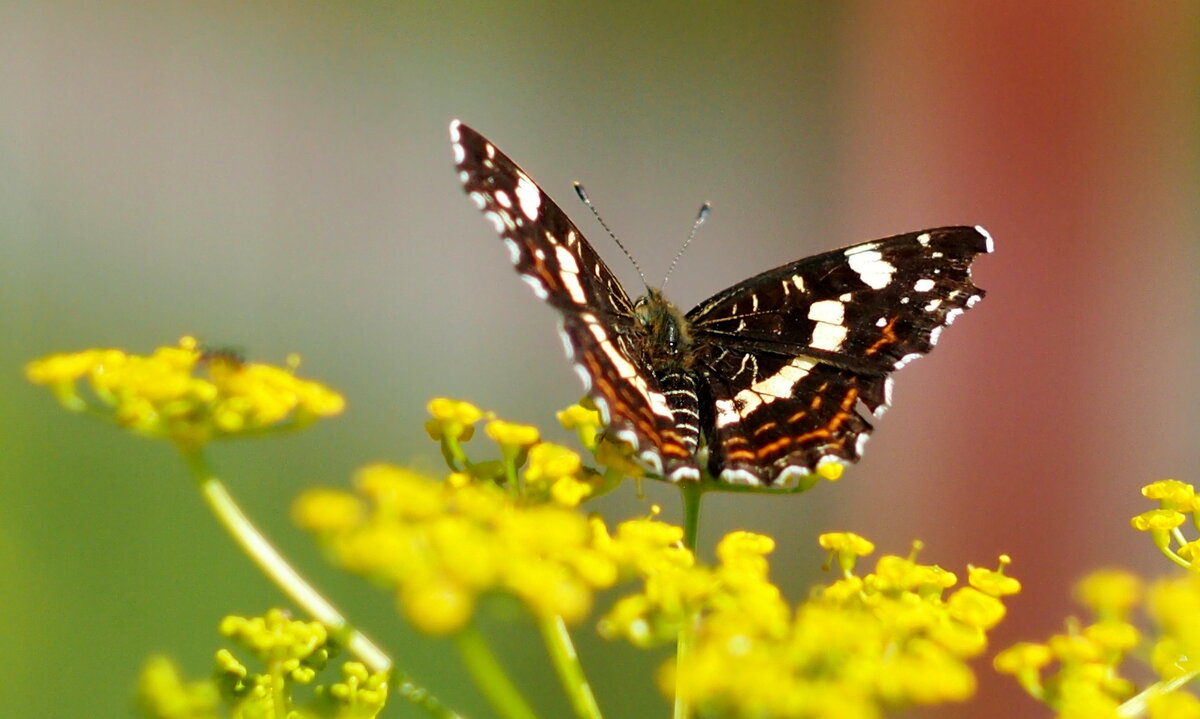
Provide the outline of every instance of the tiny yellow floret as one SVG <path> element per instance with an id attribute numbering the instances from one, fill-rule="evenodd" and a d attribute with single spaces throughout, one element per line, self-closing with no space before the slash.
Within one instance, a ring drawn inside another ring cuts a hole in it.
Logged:
<path id="1" fill-rule="evenodd" d="M 529 448 L 540 440 L 538 428 L 532 426 L 514 423 L 503 420 L 495 419 L 487 423 L 485 430 L 489 437 L 502 446 Z"/>
<path id="2" fill-rule="evenodd" d="M 1173 479 L 1167 479 L 1154 482 L 1142 488 L 1143 497 L 1160 501 L 1161 509 L 1171 509 L 1186 513 L 1194 512 L 1197 508 L 1195 489 L 1192 485 Z"/>
<path id="3" fill-rule="evenodd" d="M 1143 593 L 1142 581 L 1137 576 L 1127 571 L 1117 569 L 1096 570 L 1076 584 L 1075 593 L 1077 600 L 1101 618 L 1124 618 L 1141 600 Z"/>

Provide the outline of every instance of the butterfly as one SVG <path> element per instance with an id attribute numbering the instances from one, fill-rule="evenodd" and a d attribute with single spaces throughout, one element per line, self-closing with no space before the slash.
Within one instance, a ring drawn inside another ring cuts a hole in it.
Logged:
<path id="1" fill-rule="evenodd" d="M 971 264 L 977 255 L 994 251 L 991 236 L 979 226 L 941 227 L 902 234 L 817 254 L 759 274 L 716 294 L 684 314 L 654 288 L 634 300 L 564 211 L 516 164 L 479 133 L 456 120 L 449 125 L 455 164 L 464 189 L 503 240 L 517 271 L 537 297 L 558 311 L 564 349 L 612 436 L 631 445 L 648 470 L 674 482 L 701 480 L 703 466 L 719 483 L 788 489 L 830 465 L 858 461 L 875 419 L 891 404 L 892 372 L 932 350 L 943 330 L 985 295 L 971 280 Z"/>

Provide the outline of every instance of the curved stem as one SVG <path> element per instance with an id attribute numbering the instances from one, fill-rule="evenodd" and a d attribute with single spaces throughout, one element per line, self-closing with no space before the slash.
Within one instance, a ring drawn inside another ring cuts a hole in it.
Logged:
<path id="1" fill-rule="evenodd" d="M 219 479 L 211 471 L 199 449 L 180 448 L 197 481 L 203 497 L 220 522 L 238 544 L 270 579 L 293 601 L 308 614 L 328 627 L 333 635 L 373 672 L 390 671 L 393 661 L 366 636 L 349 624 L 342 614 L 296 571 L 258 530 L 240 508 Z"/>
<path id="2" fill-rule="evenodd" d="M 469 625 L 455 636 L 456 643 L 466 665 L 476 685 L 483 693 L 498 715 L 506 719 L 536 719 L 536 715 L 508 676 L 483 637 L 473 625 Z"/>
<path id="3" fill-rule="evenodd" d="M 701 501 L 704 490 L 700 482 L 686 482 L 679 484 L 684 506 L 684 546 L 695 554 L 699 527 Z M 684 677 L 695 637 L 695 627 L 696 615 L 687 619 L 681 629 L 677 640 L 676 677 Z M 686 698 L 676 689 L 673 719 L 689 719 L 692 715 L 692 708 Z"/>
<path id="4" fill-rule="evenodd" d="M 551 618 L 539 618 L 539 626 L 553 665 L 576 714 L 581 719 L 602 719 L 602 714 L 585 675 L 569 633 L 561 617 L 556 616 Z"/>

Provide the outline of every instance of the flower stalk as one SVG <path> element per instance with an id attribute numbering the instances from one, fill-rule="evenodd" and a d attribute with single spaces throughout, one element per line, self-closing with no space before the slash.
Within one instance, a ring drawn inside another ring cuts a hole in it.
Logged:
<path id="1" fill-rule="evenodd" d="M 352 626 L 339 611 L 294 569 L 245 515 L 219 478 L 214 475 L 200 449 L 181 447 L 182 454 L 197 483 L 203 497 L 221 524 L 249 557 L 285 594 L 308 614 L 328 627 L 329 631 L 373 672 L 390 671 L 393 661 L 364 634 Z"/>

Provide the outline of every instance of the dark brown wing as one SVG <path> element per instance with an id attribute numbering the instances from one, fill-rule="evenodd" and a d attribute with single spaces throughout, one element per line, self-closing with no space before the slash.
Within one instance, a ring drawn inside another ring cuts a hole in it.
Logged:
<path id="1" fill-rule="evenodd" d="M 969 270 L 976 255 L 993 251 L 991 237 L 979 227 L 946 227 L 894 236 L 816 255 L 760 274 L 709 299 L 687 315 L 697 347 L 694 369 L 704 380 L 712 410 L 707 427 L 711 472 L 724 482 L 781 487 L 815 471 L 823 462 L 855 462 L 872 427 L 858 405 L 879 416 L 890 402 L 891 372 L 933 349 L 943 329 L 983 297 L 984 291 L 973 284 Z"/>
<path id="2" fill-rule="evenodd" d="M 611 433 L 637 448 L 643 459 L 662 471 L 665 454 L 667 469 L 692 462 L 691 453 L 684 453 L 676 432 L 673 412 L 638 341 L 629 297 L 618 280 L 560 207 L 518 166 L 483 136 L 455 120 L 449 128 L 457 168 L 464 189 L 503 239 L 517 271 L 538 297 L 559 311 L 564 346 L 589 395 L 601 411 Z"/>

